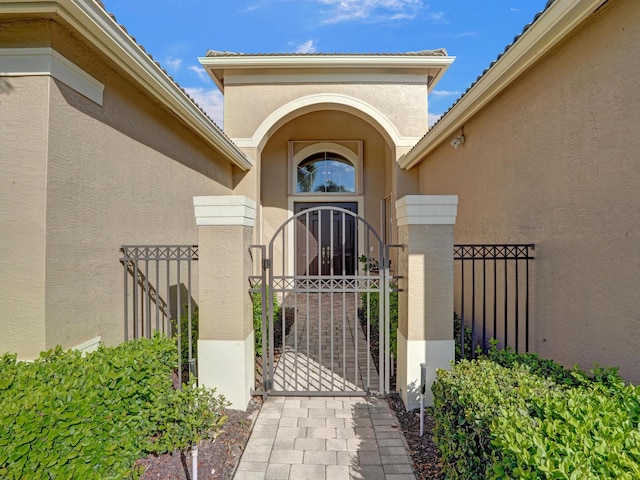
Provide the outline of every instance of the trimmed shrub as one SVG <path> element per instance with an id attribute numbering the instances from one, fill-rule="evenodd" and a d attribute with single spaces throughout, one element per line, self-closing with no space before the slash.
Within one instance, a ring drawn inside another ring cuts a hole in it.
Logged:
<path id="1" fill-rule="evenodd" d="M 530 415 L 523 415 L 513 409 L 506 409 L 494 419 L 492 430 L 496 433 L 492 442 L 493 449 L 501 453 L 501 461 L 493 465 L 492 478 L 517 478 L 528 479 L 551 478 L 582 479 L 640 479 L 640 389 L 630 386 L 617 389 L 595 383 L 587 387 L 558 390 L 546 393 L 542 398 L 532 399 L 533 408 Z"/>
<path id="2" fill-rule="evenodd" d="M 461 319 L 454 311 L 454 330 L 455 352 L 455 360 L 457 362 L 463 359 L 470 359 L 473 357 L 472 353 L 472 330 L 469 326 L 465 325 L 464 330 L 464 352 L 460 343 L 462 323 Z"/>
<path id="3" fill-rule="evenodd" d="M 189 325 L 188 304 L 184 304 L 180 318 L 180 325 L 181 357 L 181 363 L 183 367 L 189 365 Z M 197 346 L 199 334 L 199 312 L 197 304 L 192 306 L 191 325 L 192 358 L 197 359 Z M 178 325 L 176 319 L 171 319 L 171 322 L 174 336 L 178 337 Z"/>
<path id="4" fill-rule="evenodd" d="M 498 460 L 491 444 L 493 439 L 492 422 L 504 408 L 512 408 L 518 411 L 527 412 L 529 408 L 525 399 L 544 394 L 555 385 L 552 381 L 531 375 L 527 367 L 519 366 L 509 369 L 488 360 L 463 360 L 456 364 L 451 371 L 438 370 L 437 379 L 432 388 L 434 395 L 434 416 L 436 423 L 434 439 L 441 452 L 446 477 L 452 479 L 475 479 L 488 478 L 494 464 Z"/>
<path id="5" fill-rule="evenodd" d="M 261 293 L 253 293 L 251 294 L 253 305 L 253 321 L 254 327 L 255 349 L 255 357 L 261 357 L 263 352 L 262 347 L 262 297 Z M 281 321 L 282 314 L 280 306 L 275 294 L 273 294 L 274 310 L 274 323 Z M 267 306 L 267 316 L 268 314 L 268 304 Z M 269 290 L 267 288 L 267 296 Z"/>
<path id="6" fill-rule="evenodd" d="M 435 440 L 442 453 L 445 474 L 447 479 L 516 478 L 531 479 L 554 478 L 640 478 L 640 388 L 625 385 L 611 377 L 611 370 L 603 370 L 600 377 L 590 379 L 581 372 L 569 372 L 576 377 L 575 385 L 567 383 L 567 374 L 548 361 L 529 356 L 519 361 L 510 354 L 499 357 L 513 360 L 509 369 L 486 358 L 471 361 L 463 360 L 448 371 L 439 371 L 433 387 L 434 396 Z"/>
<path id="7" fill-rule="evenodd" d="M 505 367 L 510 368 L 516 365 L 527 365 L 532 374 L 552 379 L 557 384 L 573 387 L 584 385 L 594 382 L 609 386 L 615 387 L 622 386 L 624 383 L 617 373 L 618 369 L 614 367 L 607 368 L 597 367 L 590 371 L 591 376 L 584 374 L 586 373 L 576 368 L 570 371 L 552 360 L 541 358 L 537 353 L 516 353 L 509 347 L 499 350 L 493 345 L 491 349 L 487 352 L 487 357 L 491 360 Z"/>
<path id="8" fill-rule="evenodd" d="M 125 478 L 137 475 L 134 465 L 136 460 L 150 453 L 162 453 L 178 448 L 183 449 L 202 438 L 215 435 L 226 419 L 222 412 L 227 402 L 210 391 L 190 386 L 180 390 L 173 390 L 173 378 L 178 356 L 175 340 L 157 335 L 152 339 L 140 339 L 111 348 L 102 347 L 84 357 L 77 351 L 64 352 L 60 347 L 42 354 L 40 358 L 31 363 L 16 362 L 16 355 L 5 355 L 0 361 L 0 478 L 14 479 L 35 478 Z"/>
<path id="9" fill-rule="evenodd" d="M 369 307 L 369 313 L 370 323 L 372 328 L 378 330 L 379 326 L 380 304 L 378 292 L 372 292 L 368 293 L 361 293 L 362 314 L 366 317 L 367 313 L 367 300 Z M 397 359 L 397 339 L 398 317 L 398 292 L 392 291 L 389 294 L 390 326 L 390 351 Z"/>

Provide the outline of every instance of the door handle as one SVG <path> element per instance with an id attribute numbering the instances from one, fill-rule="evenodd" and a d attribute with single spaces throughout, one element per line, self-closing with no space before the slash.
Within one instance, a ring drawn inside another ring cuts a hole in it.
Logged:
<path id="1" fill-rule="evenodd" d="M 322 247 L 321 252 L 322 260 L 322 264 L 329 264 L 330 262 L 330 247 L 328 246 L 324 247 Z"/>

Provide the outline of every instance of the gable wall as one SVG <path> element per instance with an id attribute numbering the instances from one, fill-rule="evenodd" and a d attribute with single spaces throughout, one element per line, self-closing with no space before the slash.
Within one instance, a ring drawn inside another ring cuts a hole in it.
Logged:
<path id="1" fill-rule="evenodd" d="M 532 350 L 570 366 L 576 363 L 587 370 L 596 364 L 618 366 L 626 380 L 640 382 L 637 353 L 640 348 L 640 206 L 640 136 L 636 132 L 640 119 L 640 58 L 636 49 L 640 42 L 640 3 L 608 2 L 574 35 L 464 125 L 465 144 L 456 151 L 446 141 L 419 166 L 422 194 L 458 194 L 459 203 L 455 243 L 481 243 L 534 242 L 536 247 L 532 273 Z"/>

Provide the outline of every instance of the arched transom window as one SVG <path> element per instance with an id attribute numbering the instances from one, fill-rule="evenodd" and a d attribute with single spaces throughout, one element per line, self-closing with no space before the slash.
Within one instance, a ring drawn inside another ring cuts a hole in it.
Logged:
<path id="1" fill-rule="evenodd" d="M 364 143 L 360 140 L 341 140 L 324 142 L 306 141 L 289 141 L 289 163 L 288 194 L 295 196 L 303 196 L 307 198 L 319 196 L 348 196 L 361 195 L 363 190 L 362 171 L 362 147 Z"/>
<path id="2" fill-rule="evenodd" d="M 351 161 L 339 154 L 325 151 L 313 154 L 305 158 L 297 164 L 296 171 L 296 193 L 356 193 L 356 168 Z"/>

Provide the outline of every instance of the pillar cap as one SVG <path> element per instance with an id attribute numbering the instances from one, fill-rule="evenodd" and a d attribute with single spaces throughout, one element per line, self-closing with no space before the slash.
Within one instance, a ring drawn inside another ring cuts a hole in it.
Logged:
<path id="1" fill-rule="evenodd" d="M 197 226 L 220 226 L 224 225 L 249 226 L 254 226 L 256 215 L 256 202 L 245 196 L 241 195 L 228 195 L 224 196 L 197 196 L 193 197 L 193 203 Z"/>
<path id="2" fill-rule="evenodd" d="M 407 195 L 396 201 L 397 221 L 397 226 L 408 225 L 451 225 L 455 224 L 457 213 L 458 195 Z"/>

